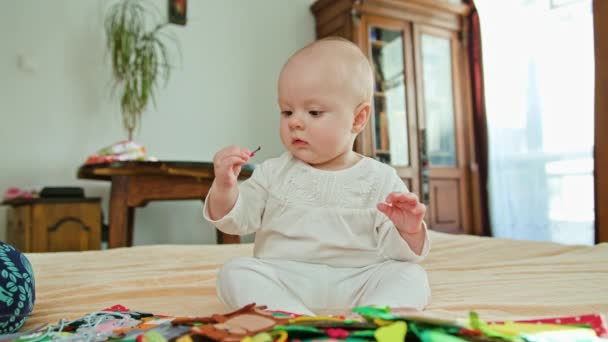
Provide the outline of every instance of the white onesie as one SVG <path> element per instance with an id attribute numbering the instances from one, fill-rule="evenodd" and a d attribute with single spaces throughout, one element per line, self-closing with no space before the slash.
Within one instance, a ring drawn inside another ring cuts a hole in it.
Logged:
<path id="1" fill-rule="evenodd" d="M 319 170 L 303 162 L 286 152 L 278 158 L 270 159 L 256 167 L 251 177 L 239 185 L 239 196 L 232 210 L 224 217 L 216 221 L 210 220 L 205 200 L 204 217 L 223 232 L 236 235 L 255 233 L 254 257 L 239 258 L 226 263 L 218 275 L 217 289 L 219 298 L 232 310 L 252 302 L 267 306 L 271 309 L 307 314 L 319 309 L 346 309 L 362 305 L 388 305 L 392 307 L 409 307 L 421 309 L 428 303 L 430 292 L 426 273 L 417 263 L 428 254 L 430 247 L 427 233 L 422 254 L 416 255 L 398 233 L 392 222 L 376 208 L 376 204 L 383 201 L 392 192 L 407 192 L 407 188 L 393 168 L 365 156 L 355 165 L 347 169 L 335 171 Z"/>

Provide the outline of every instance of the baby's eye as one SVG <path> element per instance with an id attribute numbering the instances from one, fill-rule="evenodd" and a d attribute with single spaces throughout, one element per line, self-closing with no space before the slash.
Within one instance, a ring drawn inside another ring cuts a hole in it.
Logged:
<path id="1" fill-rule="evenodd" d="M 309 111 L 309 114 L 312 116 L 319 116 L 324 112 L 320 111 L 316 111 L 312 110 L 314 111 Z"/>
<path id="2" fill-rule="evenodd" d="M 281 115 L 287 116 L 290 116 L 292 113 L 292 111 L 283 111 L 282 110 Z"/>

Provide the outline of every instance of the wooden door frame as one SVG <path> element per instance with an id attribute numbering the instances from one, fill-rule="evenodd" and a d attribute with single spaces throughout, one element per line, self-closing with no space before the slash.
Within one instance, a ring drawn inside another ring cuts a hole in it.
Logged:
<path id="1" fill-rule="evenodd" d="M 608 22 L 604 19 L 608 17 L 608 1 L 604 0 L 594 0 L 593 4 L 595 59 L 595 142 L 594 146 L 595 198 L 595 208 L 596 242 L 608 242 L 608 134 L 606 131 L 608 125 Z"/>

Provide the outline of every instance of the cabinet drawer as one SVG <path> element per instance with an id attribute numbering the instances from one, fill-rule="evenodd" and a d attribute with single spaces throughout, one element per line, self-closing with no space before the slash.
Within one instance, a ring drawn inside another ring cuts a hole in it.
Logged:
<path id="1" fill-rule="evenodd" d="M 99 203 L 42 203 L 34 206 L 32 210 L 31 241 L 31 252 L 64 251 L 75 251 L 95 249 L 99 249 L 101 241 L 101 216 Z"/>

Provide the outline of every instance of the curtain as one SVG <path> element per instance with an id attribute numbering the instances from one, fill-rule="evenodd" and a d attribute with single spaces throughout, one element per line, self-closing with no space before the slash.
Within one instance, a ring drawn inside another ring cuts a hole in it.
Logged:
<path id="1" fill-rule="evenodd" d="M 487 186 L 488 164 L 488 155 L 487 146 L 488 146 L 485 101 L 483 78 L 482 43 L 481 42 L 481 31 L 478 12 L 474 0 L 465 0 L 464 3 L 470 6 L 471 10 L 468 20 L 469 33 L 468 38 L 467 45 L 469 56 L 469 66 L 473 100 L 473 126 L 476 144 L 475 149 L 476 162 L 478 166 L 478 170 L 480 187 L 479 191 L 480 201 L 480 212 L 481 234 L 488 236 L 491 232 L 489 219 Z"/>
<path id="2" fill-rule="evenodd" d="M 493 237 L 553 241 L 565 243 L 592 244 L 594 240 L 593 167 L 592 151 L 593 145 L 593 103 L 594 99 L 593 20 L 590 0 L 474 0 L 479 13 L 483 51 L 483 63 L 488 144 L 488 202 Z"/>

